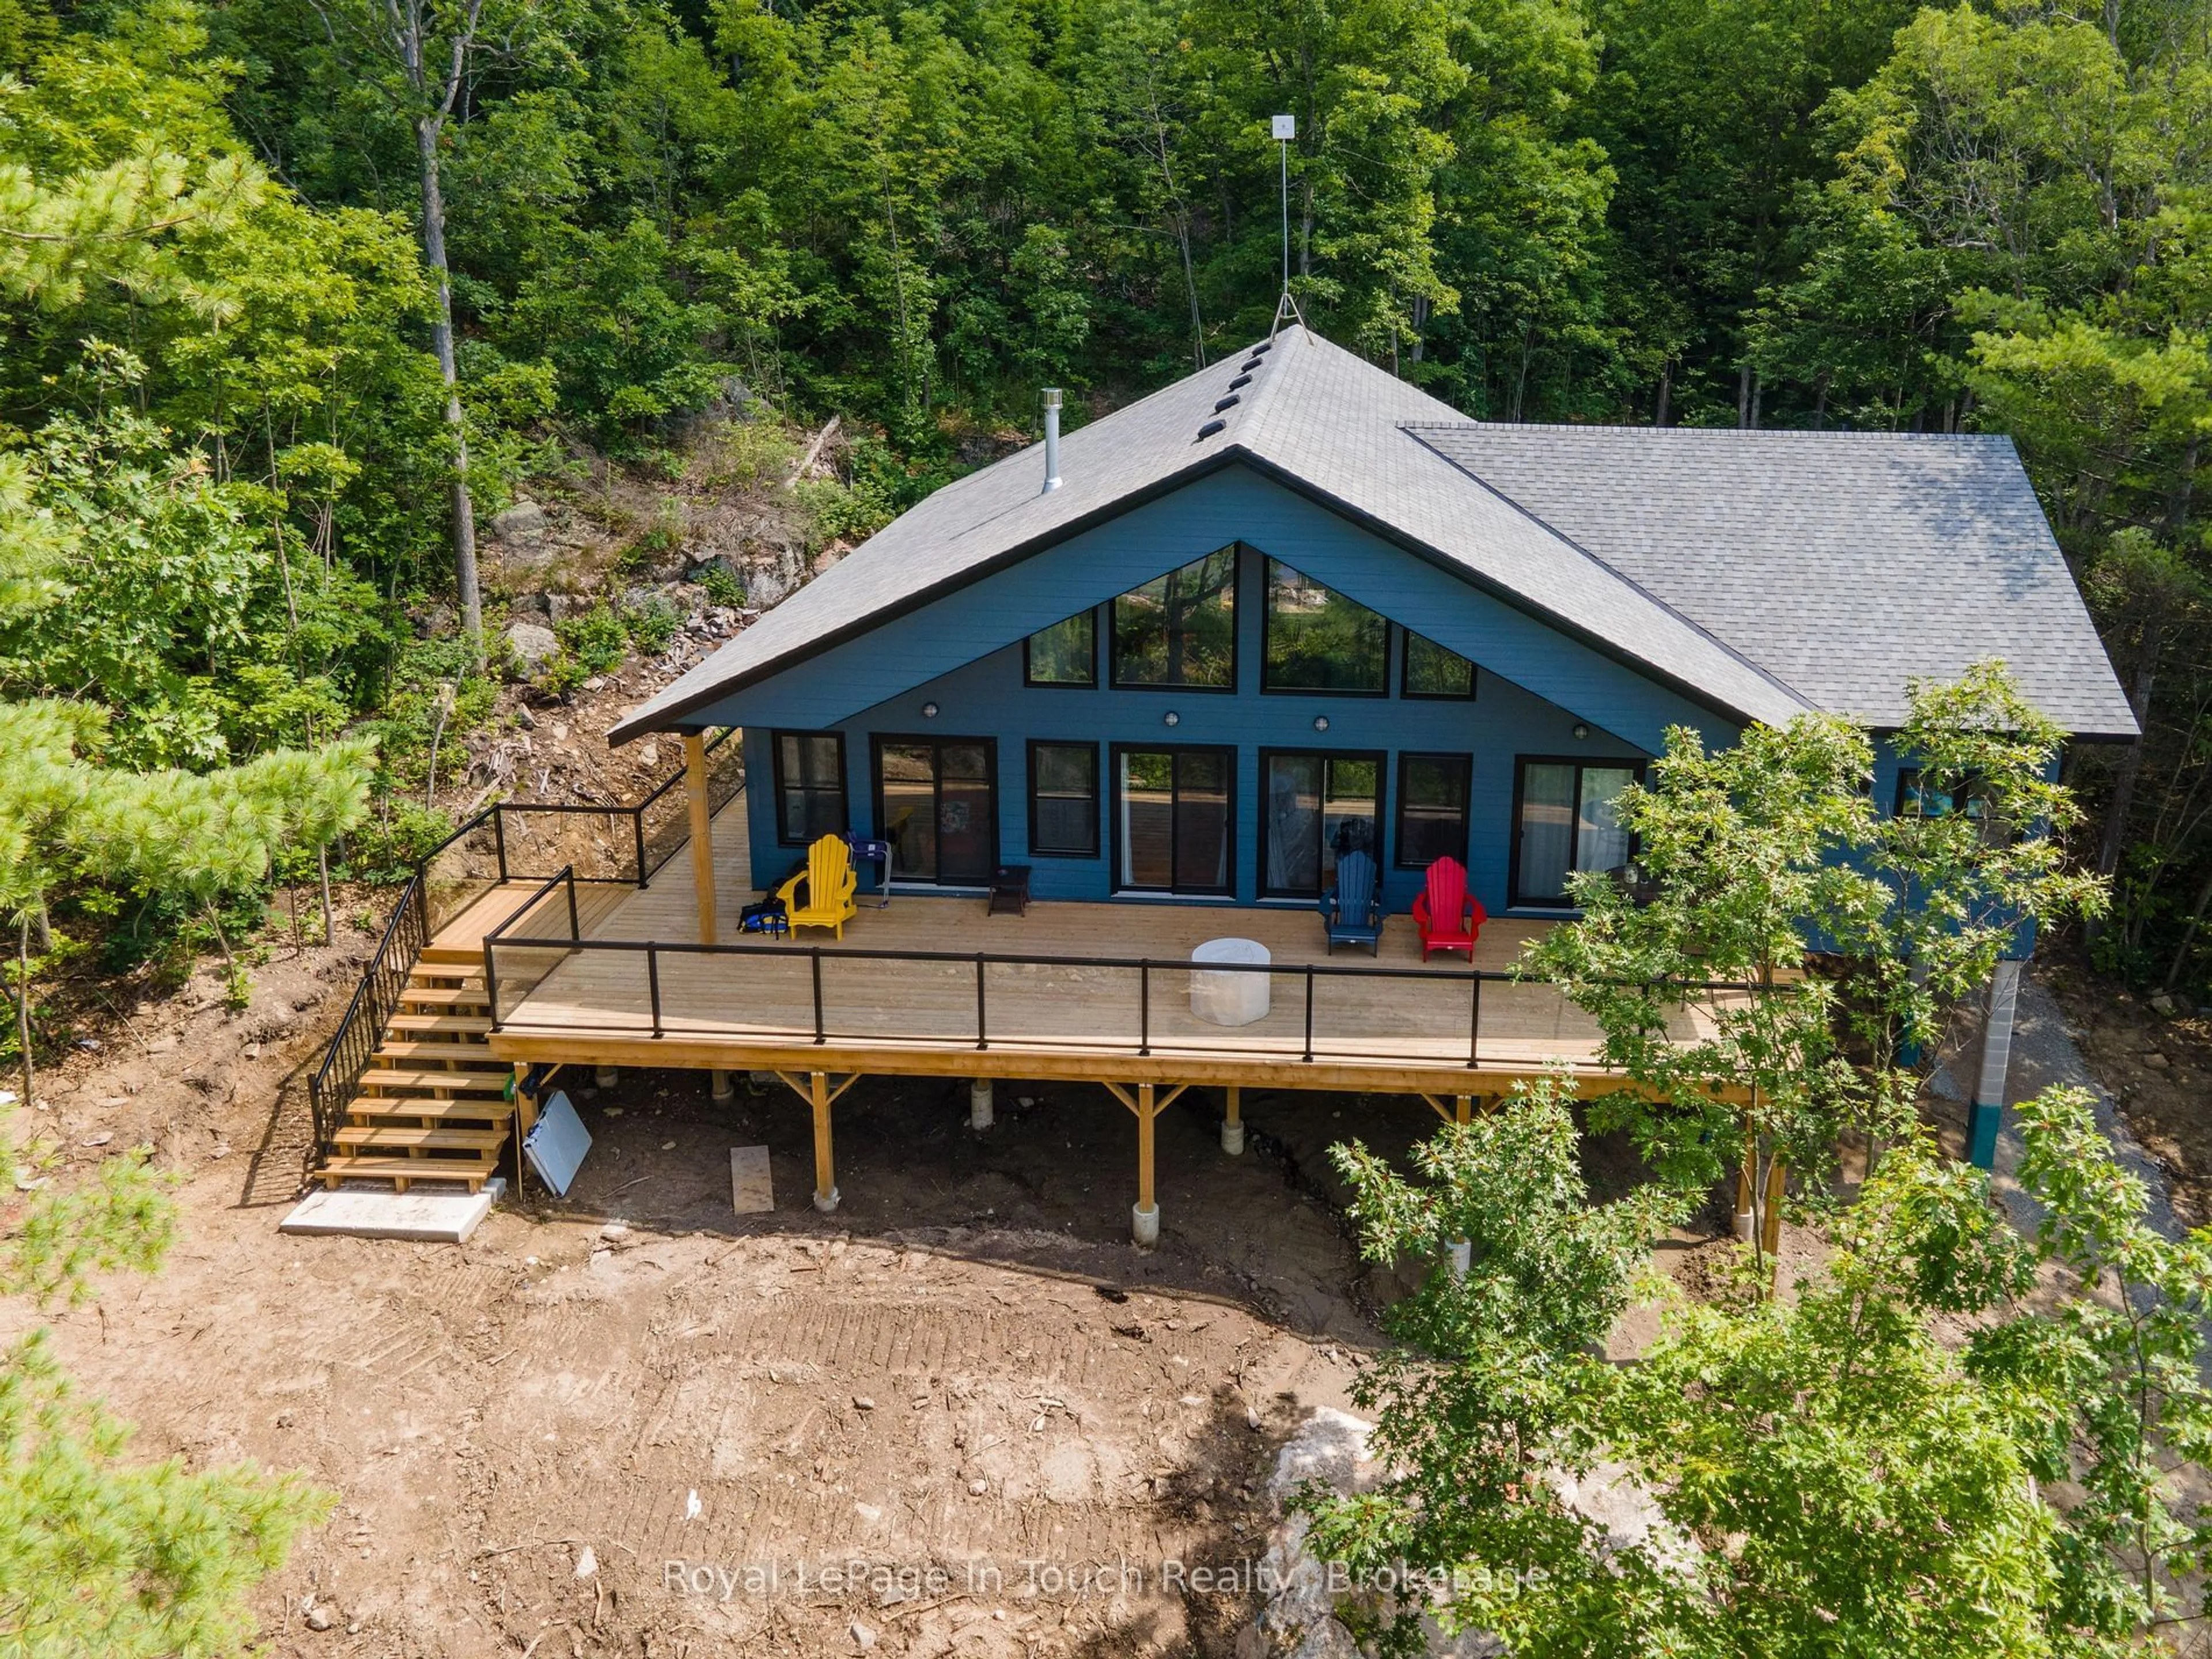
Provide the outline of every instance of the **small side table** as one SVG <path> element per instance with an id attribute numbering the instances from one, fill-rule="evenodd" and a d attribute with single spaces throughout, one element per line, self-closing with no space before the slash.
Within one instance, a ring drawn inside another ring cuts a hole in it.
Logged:
<path id="1" fill-rule="evenodd" d="M 892 849 L 889 840 L 860 837 L 848 834 L 846 838 L 854 864 L 872 863 L 878 866 L 878 899 L 872 908 L 888 909 L 890 900 L 890 874 Z"/>
<path id="2" fill-rule="evenodd" d="M 1032 866 L 1026 865 L 1008 865 L 994 867 L 990 878 L 987 915 L 1006 911 L 1025 915 L 1027 904 L 1030 901 Z"/>

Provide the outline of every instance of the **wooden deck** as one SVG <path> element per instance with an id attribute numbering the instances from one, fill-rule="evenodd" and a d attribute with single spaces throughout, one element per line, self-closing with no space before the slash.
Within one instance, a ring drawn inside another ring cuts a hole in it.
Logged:
<path id="1" fill-rule="evenodd" d="M 1577 1069 L 1587 1090 L 1618 1085 L 1596 1066 L 1596 1027 L 1549 986 L 1474 981 L 1462 958 L 1422 961 L 1410 919 L 1389 918 L 1378 957 L 1352 949 L 1329 955 L 1314 910 L 1183 902 L 1032 903 L 1026 915 L 987 915 L 982 898 L 901 892 L 882 910 L 866 896 L 841 945 L 818 929 L 784 944 L 740 939 L 737 915 L 757 896 L 746 854 L 744 796 L 720 812 L 714 826 L 719 934 L 743 954 L 687 953 L 698 915 L 688 857 L 672 860 L 649 889 L 593 896 L 587 939 L 657 942 L 661 1036 L 654 1036 L 648 961 L 643 951 L 496 948 L 499 1029 L 489 1037 L 493 1052 L 508 1060 L 818 1072 L 1073 1078 L 1127 1084 L 1222 1084 L 1484 1096 L 1560 1062 Z M 1271 951 L 1271 1012 L 1253 1024 L 1223 1028 L 1192 1016 L 1187 959 L 1194 945 L 1222 934 L 1256 939 Z M 1492 921 L 1484 929 L 1475 967 L 1505 970 L 1544 922 Z M 566 935 L 567 897 L 555 894 L 507 927 L 507 939 Z M 958 961 L 872 960 L 869 951 L 942 952 Z M 1309 1027 L 1307 963 L 1337 970 L 1398 969 L 1409 976 L 1334 971 L 1312 976 Z M 1088 965 L 1066 958 L 1153 959 L 1157 968 Z M 1678 1016 L 1685 1037 L 1705 1023 L 1693 1008 Z M 822 1030 L 817 1041 L 815 980 L 819 955 Z M 976 963 L 977 953 L 1040 959 Z"/>

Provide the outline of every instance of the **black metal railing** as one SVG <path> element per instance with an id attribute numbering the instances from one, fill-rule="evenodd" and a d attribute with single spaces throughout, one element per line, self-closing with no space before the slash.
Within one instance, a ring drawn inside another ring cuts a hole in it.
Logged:
<path id="1" fill-rule="evenodd" d="M 520 1006 L 564 961 L 598 957 L 590 988 L 554 998 L 546 1015 L 561 1030 L 603 1035 L 735 1036 L 825 1045 L 839 1042 L 1127 1053 L 1137 1056 L 1233 1053 L 1298 1060 L 1413 1059 L 1480 1069 L 1485 1061 L 1484 999 L 1542 997 L 1555 1036 L 1569 1013 L 1555 987 L 1507 971 L 1335 964 L 1199 963 L 1180 958 L 886 950 L 766 943 L 714 944 L 584 939 L 573 926 L 565 935 L 503 929 L 486 939 L 486 959 L 500 990 L 491 1002 L 494 1030 L 509 1029 Z M 1267 975 L 1271 988 L 1267 1014 L 1244 1025 L 1180 1033 L 1155 1017 L 1156 990 L 1187 988 L 1194 975 Z M 1673 987 L 1683 1012 L 1757 994 L 1740 983 L 1695 981 Z M 1024 989 L 1045 994 L 1043 1019 L 1003 994 Z M 1346 1032 L 1328 992 L 1340 988 L 1356 994 Z M 1504 1060 L 1493 1032 L 1492 1063 L 1523 1064 L 1525 1055 Z M 1593 1052 L 1600 1037 L 1595 1023 L 1582 1016 Z M 1114 995 L 1116 982 L 1134 993 L 1133 1000 Z M 883 970 L 871 995 L 867 969 Z M 635 963 L 629 975 L 610 963 Z M 718 1011 L 745 1009 L 742 1020 Z"/>
<path id="2" fill-rule="evenodd" d="M 582 881 L 616 882 L 645 888 L 690 836 L 689 805 L 684 772 L 678 769 L 634 805 L 501 802 L 485 808 L 460 826 L 423 861 L 432 933 L 499 884 L 545 879 L 562 869 L 573 869 Z M 742 750 L 731 727 L 708 742 L 709 814 L 729 804 L 744 787 Z"/>
<path id="3" fill-rule="evenodd" d="M 424 948 L 448 922 L 501 884 L 539 879 L 546 887 L 512 915 L 502 928 L 535 914 L 547 889 L 565 881 L 570 937 L 581 934 L 574 887 L 580 879 L 645 887 L 689 836 L 689 805 L 680 769 L 632 806 L 497 802 L 471 816 L 418 862 L 308 1088 L 316 1159 L 328 1152 L 344 1107 L 351 1101 Z M 550 840 L 556 849 L 574 837 L 546 836 L 532 827 L 538 818 L 583 823 L 594 816 L 609 821 L 610 832 L 592 844 L 608 873 L 578 876 L 573 856 L 552 871 L 532 867 L 546 860 L 539 844 Z M 742 752 L 730 727 L 708 742 L 709 814 L 719 811 L 744 789 Z M 668 842 L 670 824 L 678 832 Z"/>
<path id="4" fill-rule="evenodd" d="M 423 878 L 419 872 L 408 883 L 318 1070 L 310 1079 L 309 1093 L 315 1157 L 320 1158 L 332 1144 L 338 1116 L 357 1090 L 361 1079 L 409 984 L 410 973 L 429 937 Z"/>

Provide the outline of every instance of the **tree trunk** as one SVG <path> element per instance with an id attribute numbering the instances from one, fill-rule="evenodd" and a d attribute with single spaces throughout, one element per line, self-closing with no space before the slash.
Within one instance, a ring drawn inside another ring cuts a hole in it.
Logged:
<path id="1" fill-rule="evenodd" d="M 2117 773 L 2100 848 L 2097 872 L 2108 878 L 2114 872 L 2123 846 L 2142 764 L 2149 707 L 2165 625 L 2164 611 L 2154 608 L 2146 615 L 2130 701 L 2139 727 L 2144 728 L 2129 747 Z"/>
<path id="2" fill-rule="evenodd" d="M 485 663 L 472 501 L 467 483 L 468 452 L 462 407 L 459 394 L 449 269 L 445 238 L 445 217 L 437 146 L 443 120 L 427 118 L 416 120 L 422 201 L 422 240 L 425 259 L 434 276 L 436 303 L 433 323 L 434 346 L 446 394 L 445 416 L 453 441 L 454 472 L 450 490 L 455 575 L 465 635 L 472 664 L 480 670 Z"/>
<path id="3" fill-rule="evenodd" d="M 1664 428 L 1668 422 L 1671 388 L 1672 364 L 1671 360 L 1663 363 L 1658 386 L 1655 421 L 1655 427 Z"/>
<path id="4" fill-rule="evenodd" d="M 18 974 L 15 999 L 23 1095 L 21 1103 L 26 1109 L 32 1107 L 34 1077 L 29 1004 L 30 917 L 27 910 L 19 916 Z"/>
<path id="5" fill-rule="evenodd" d="M 318 848 L 319 894 L 323 931 L 323 943 L 326 947 L 334 942 L 334 924 L 330 878 L 328 848 L 326 845 Z"/>
<path id="6" fill-rule="evenodd" d="M 2200 886 L 2187 924 L 2163 981 L 2162 989 L 2171 993 L 2179 982 L 2188 960 L 2194 940 L 2209 906 L 2212 906 L 2212 872 L 2209 872 Z"/>
<path id="7" fill-rule="evenodd" d="M 1738 412 L 1738 428 L 1747 428 L 1750 425 L 1751 392 L 1753 372 L 1751 364 L 1747 361 L 1740 366 Z"/>

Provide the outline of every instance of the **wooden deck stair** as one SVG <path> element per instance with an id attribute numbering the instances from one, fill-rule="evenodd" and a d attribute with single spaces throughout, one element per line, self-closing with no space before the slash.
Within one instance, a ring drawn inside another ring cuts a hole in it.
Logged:
<path id="1" fill-rule="evenodd" d="M 508 1136 L 511 1066 L 493 1057 L 485 1041 L 491 1026 L 481 949 L 431 945 L 410 971 L 409 983 L 333 1138 L 336 1147 L 315 1172 L 328 1188 L 357 1177 L 389 1181 L 400 1192 L 416 1180 L 458 1181 L 474 1192 L 495 1172 Z"/>

